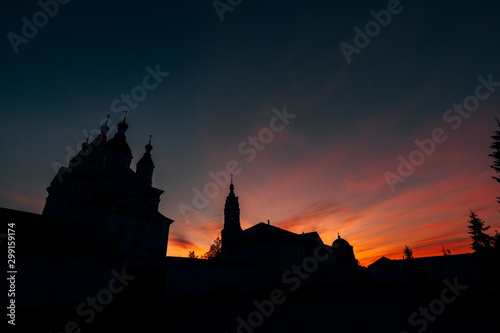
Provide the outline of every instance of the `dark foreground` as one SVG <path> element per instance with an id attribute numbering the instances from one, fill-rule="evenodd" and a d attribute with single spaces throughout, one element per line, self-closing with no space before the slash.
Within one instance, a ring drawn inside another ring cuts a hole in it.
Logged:
<path id="1" fill-rule="evenodd" d="M 465 290 L 445 291 L 446 284 L 391 286 L 373 286 L 369 287 L 349 286 L 310 289 L 286 290 L 283 294 L 275 293 L 273 297 L 278 304 L 270 305 L 270 291 L 248 294 L 233 292 L 223 292 L 201 297 L 179 297 L 166 300 L 133 300 L 129 297 L 114 300 L 92 318 L 89 312 L 82 316 L 76 313 L 77 304 L 65 307 L 17 310 L 15 331 L 32 332 L 218 332 L 354 332 L 497 332 L 500 309 L 500 290 L 498 282 L 469 285 Z M 413 326 L 408 320 L 413 314 Z M 255 300 L 261 305 L 256 307 Z"/>

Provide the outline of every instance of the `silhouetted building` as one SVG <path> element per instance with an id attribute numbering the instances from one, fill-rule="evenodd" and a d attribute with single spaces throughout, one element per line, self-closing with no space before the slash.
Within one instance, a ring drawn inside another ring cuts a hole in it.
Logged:
<path id="1" fill-rule="evenodd" d="M 357 269 L 357 261 L 354 256 L 353 247 L 345 240 L 339 237 L 331 246 L 324 244 L 321 238 L 317 232 L 313 232 L 298 234 L 285 230 L 267 223 L 261 222 L 243 231 L 240 224 L 240 214 L 238 198 L 235 194 L 233 184 L 231 179 L 230 190 L 225 202 L 224 215 L 224 227 L 221 233 L 223 260 L 229 262 L 240 262 L 273 265 L 279 272 L 283 272 L 294 264 L 300 263 L 306 258 L 313 257 L 316 249 L 320 246 L 331 257 L 320 263 L 316 278 L 316 283 L 331 283 L 343 281 L 354 281 L 358 280 Z"/>
<path id="2" fill-rule="evenodd" d="M 95 224 L 106 227 L 109 233 L 124 257 L 124 264 L 129 266 L 148 267 L 159 266 L 166 255 L 170 223 L 174 221 L 159 213 L 158 208 L 162 190 L 152 187 L 154 164 L 151 157 L 151 139 L 145 147 L 146 151 L 137 164 L 135 173 L 130 167 L 133 156 L 125 135 L 128 126 L 124 120 L 118 124 L 118 130 L 112 139 L 107 140 L 108 125 L 104 124 L 98 137 L 90 143 L 83 143 L 81 151 L 71 160 L 68 167 L 62 167 L 47 189 L 49 194 L 42 214 L 60 218 L 68 221 Z"/>
<path id="3" fill-rule="evenodd" d="M 333 260 L 337 263 L 342 264 L 356 262 L 358 261 L 355 259 L 353 247 L 344 239 L 343 240 L 338 233 L 338 238 L 334 241 L 332 245 L 333 251 Z"/>
<path id="4" fill-rule="evenodd" d="M 268 263 L 282 264 L 287 265 L 294 262 L 297 258 L 301 258 L 311 256 L 314 249 L 318 244 L 322 244 L 323 248 L 328 249 L 332 252 L 331 261 L 338 263 L 344 263 L 357 262 L 354 255 L 353 248 L 347 241 L 339 237 L 334 241 L 331 247 L 324 244 L 317 232 L 313 232 L 298 234 L 279 228 L 268 223 L 261 222 L 243 231 L 240 224 L 240 212 L 238 198 L 235 194 L 234 190 L 234 186 L 231 180 L 230 191 L 226 199 L 224 211 L 224 227 L 221 233 L 223 259 L 229 261 Z"/>
<path id="5" fill-rule="evenodd" d="M 341 283 L 360 283 L 358 263 L 354 256 L 353 247 L 339 235 L 331 246 L 324 244 L 317 232 L 297 234 L 263 222 L 257 224 L 245 230 L 241 229 L 240 218 L 239 199 L 235 194 L 232 179 L 225 203 L 223 228 L 221 232 L 222 248 L 222 260 L 206 260 L 185 258 L 167 257 L 166 274 L 166 295 L 200 294 L 215 290 L 236 290 L 247 291 L 270 288 L 289 287 L 294 278 L 292 274 L 286 275 L 301 267 L 307 269 L 307 278 L 300 281 L 301 286 L 331 285 Z"/>
<path id="6" fill-rule="evenodd" d="M 15 242 L 15 266 L 17 271 L 16 280 L 16 306 L 23 308 L 50 305 L 58 305 L 81 302 L 87 298 L 95 296 L 103 287 L 108 285 L 114 271 L 120 272 L 122 266 L 120 253 L 104 226 L 81 223 L 70 223 L 58 218 L 9 209 L 0 208 L 0 219 L 14 224 L 13 228 L 17 236 Z"/>
<path id="7" fill-rule="evenodd" d="M 267 264 L 263 264 L 239 262 L 228 262 L 221 260 L 211 260 L 176 257 L 166 257 L 166 275 L 164 292 L 165 296 L 199 295 L 215 291 L 229 292 L 234 291 L 252 291 L 271 288 L 275 288 L 281 285 L 279 273 L 274 266 Z"/>
<path id="8" fill-rule="evenodd" d="M 374 283 L 387 284 L 401 283 L 422 282 L 441 282 L 446 278 L 450 280 L 456 278 L 462 281 L 479 281 L 483 276 L 484 269 L 480 264 L 480 256 L 473 253 L 468 254 L 448 255 L 443 256 L 423 257 L 409 259 L 390 259 L 384 256 L 379 259 L 368 266 L 371 279 Z"/>
<path id="9" fill-rule="evenodd" d="M 14 223 L 20 236 L 18 259 L 20 263 L 19 288 L 20 307 L 63 304 L 82 301 L 87 297 L 93 297 L 115 279 L 117 274 L 133 274 L 135 282 L 126 289 L 139 294 L 163 293 L 165 282 L 165 262 L 170 224 L 174 221 L 160 214 L 158 207 L 162 191 L 152 186 L 153 171 L 155 167 L 151 157 L 151 138 L 142 157 L 138 162 L 135 173 L 131 168 L 132 156 L 125 134 L 128 126 L 124 120 L 119 123 L 117 132 L 112 139 L 107 140 L 108 122 L 101 127 L 101 132 L 95 140 L 83 143 L 80 152 L 72 158 L 68 166 L 61 168 L 47 189 L 48 195 L 42 215 L 4 209 L 0 209 L 0 218 Z"/>
<path id="10" fill-rule="evenodd" d="M 226 198 L 224 210 L 224 225 L 223 229 L 221 233 L 223 237 L 230 237 L 238 232 L 242 231 L 240 223 L 240 212 L 238 198 L 234 192 L 234 186 L 231 178 L 230 192 Z"/>
<path id="11" fill-rule="evenodd" d="M 174 221 L 158 212 L 160 197 L 163 191 L 152 186 L 152 179 L 155 166 L 151 156 L 152 145 L 150 139 L 143 157 L 137 162 L 136 171 L 131 170 L 132 154 L 125 135 L 128 128 L 125 119 L 118 124 L 118 130 L 112 139 L 107 140 L 108 126 L 104 124 L 99 135 L 91 142 L 83 142 L 81 150 L 66 167 L 62 166 L 47 189 L 48 195 L 42 215 L 4 209 L 0 209 L 0 218 L 14 222 L 26 243 L 19 254 L 23 264 L 23 275 L 20 279 L 22 303 L 19 307 L 64 304 L 78 302 L 106 290 L 120 274 L 133 277 L 134 282 L 127 286 L 127 293 L 146 295 L 200 294 L 216 290 L 237 290 L 248 291 L 285 286 L 298 277 L 286 276 L 296 265 L 308 273 L 301 285 L 321 285 L 360 281 L 353 247 L 339 236 L 331 246 L 324 244 L 317 232 L 297 234 L 266 223 L 259 223 L 245 230 L 241 229 L 239 204 L 232 180 L 224 209 L 224 221 L 221 233 L 223 260 L 204 260 L 166 257 L 170 224 Z"/>

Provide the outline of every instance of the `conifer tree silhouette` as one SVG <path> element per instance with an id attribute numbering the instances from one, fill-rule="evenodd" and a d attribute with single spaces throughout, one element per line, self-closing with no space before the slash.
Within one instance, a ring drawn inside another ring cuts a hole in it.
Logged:
<path id="1" fill-rule="evenodd" d="M 485 222 L 481 219 L 471 210 L 470 212 L 469 227 L 468 225 L 469 230 L 468 232 L 471 236 L 472 242 L 471 246 L 474 252 L 482 252 L 490 248 L 492 237 L 485 233 L 491 226 L 484 226 Z"/>
<path id="2" fill-rule="evenodd" d="M 492 137 L 493 141 L 490 146 L 490 147 L 493 151 L 492 153 L 487 156 L 494 158 L 493 159 L 493 163 L 490 167 L 495 170 L 496 173 L 500 176 L 500 122 L 497 117 L 495 119 L 499 128 Z M 498 182 L 500 183 L 500 177 L 492 177 L 494 179 Z M 497 197 L 497 202 L 500 203 L 500 197 Z"/>
<path id="3" fill-rule="evenodd" d="M 405 247 L 403 251 L 403 259 L 407 260 L 409 259 L 413 259 L 413 251 L 410 247 L 409 248 L 406 244 Z"/>

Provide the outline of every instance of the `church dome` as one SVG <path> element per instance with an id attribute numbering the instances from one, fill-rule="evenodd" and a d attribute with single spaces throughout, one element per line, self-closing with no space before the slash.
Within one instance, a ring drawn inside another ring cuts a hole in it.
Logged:
<path id="1" fill-rule="evenodd" d="M 339 234 L 337 239 L 332 243 L 332 248 L 333 252 L 332 255 L 334 259 L 335 262 L 340 263 L 346 263 L 355 262 L 356 260 L 354 254 L 353 247 L 346 240 L 341 238 Z"/>
<path id="2" fill-rule="evenodd" d="M 154 166 L 154 164 L 152 160 L 151 156 L 145 155 L 139 160 L 137 164 L 142 164 L 155 167 Z"/>
<path id="3" fill-rule="evenodd" d="M 140 160 L 138 161 L 137 165 L 142 165 L 149 166 L 154 168 L 155 167 L 151 157 L 151 153 L 150 153 L 153 147 L 151 145 L 151 140 L 148 145 L 145 146 L 146 150 L 146 152 Z"/>
<path id="4" fill-rule="evenodd" d="M 113 150 L 117 150 L 128 154 L 131 154 L 131 149 L 126 141 L 127 140 L 125 140 L 121 138 L 115 137 L 113 138 L 107 142 L 107 147 L 113 149 Z"/>
<path id="5" fill-rule="evenodd" d="M 125 118 L 123 121 L 118 124 L 118 131 L 111 140 L 108 141 L 106 145 L 109 148 L 113 150 L 125 153 L 131 156 L 131 150 L 127 142 L 126 143 L 126 138 L 125 133 L 128 128 L 128 126 L 125 122 Z"/>
<path id="6" fill-rule="evenodd" d="M 346 248 L 350 247 L 350 244 L 344 239 L 340 238 L 340 236 L 338 236 L 338 240 L 337 238 L 332 244 L 332 247 L 335 248 L 345 247 Z"/>

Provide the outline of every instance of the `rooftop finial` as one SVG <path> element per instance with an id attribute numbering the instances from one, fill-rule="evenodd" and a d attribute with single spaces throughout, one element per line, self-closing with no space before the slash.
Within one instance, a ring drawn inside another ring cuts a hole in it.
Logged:
<path id="1" fill-rule="evenodd" d="M 128 126 L 126 122 L 126 118 L 128 113 L 128 110 L 125 110 L 124 113 L 122 121 L 118 123 L 118 131 L 115 135 L 115 137 L 120 137 L 123 139 L 125 139 L 125 133 L 129 126 Z"/>
<path id="2" fill-rule="evenodd" d="M 110 114 L 109 114 L 106 116 L 106 120 L 104 124 L 100 127 L 101 130 L 101 134 L 104 135 L 104 141 L 106 141 L 106 137 L 105 139 L 106 134 L 109 130 L 108 123 L 110 118 Z"/>
<path id="3" fill-rule="evenodd" d="M 149 137 L 149 141 L 147 145 L 145 146 L 146 150 L 146 154 L 150 154 L 151 151 L 153 147 L 152 147 L 151 143 L 152 135 L 149 135 L 150 139 Z"/>
<path id="4" fill-rule="evenodd" d="M 232 173 L 230 174 L 231 178 L 230 189 L 230 194 L 234 195 L 234 190 L 233 179 L 233 175 Z"/>
<path id="5" fill-rule="evenodd" d="M 81 152 L 82 152 L 86 153 L 88 150 L 89 145 L 90 147 L 89 141 L 90 135 L 90 131 L 88 134 L 85 142 L 81 144 Z"/>
<path id="6" fill-rule="evenodd" d="M 123 122 L 125 123 L 126 118 L 128 114 L 128 110 L 126 110 L 124 111 L 124 115 Z"/>

